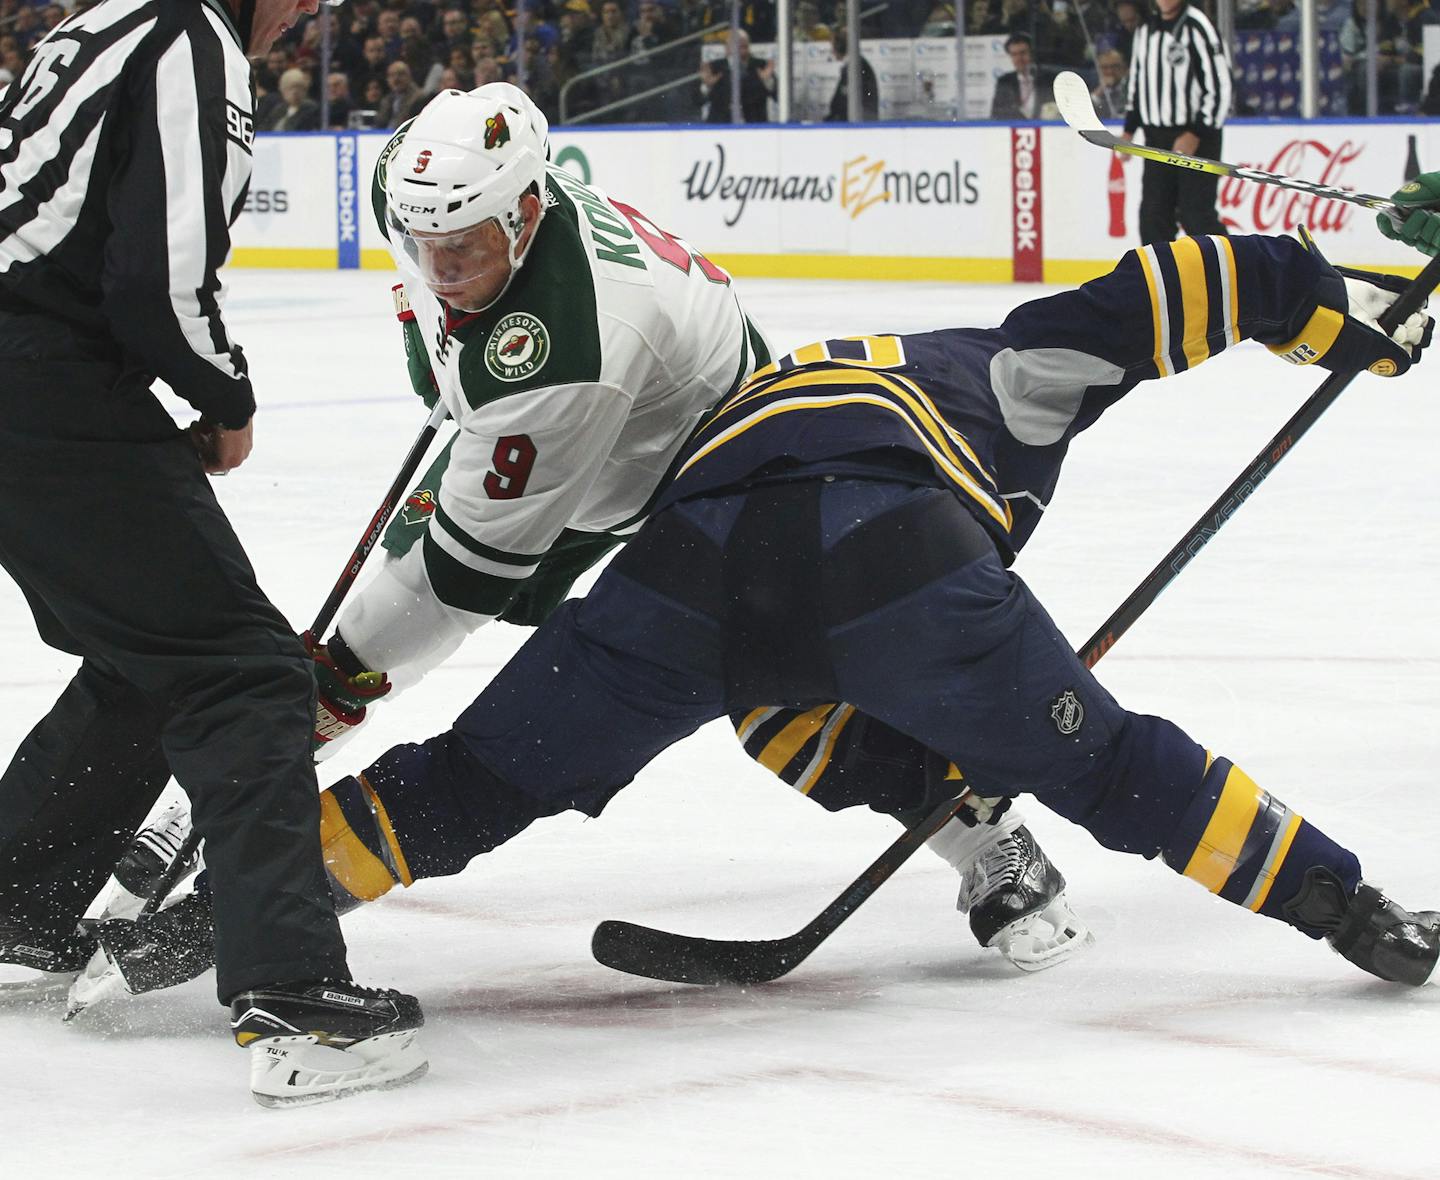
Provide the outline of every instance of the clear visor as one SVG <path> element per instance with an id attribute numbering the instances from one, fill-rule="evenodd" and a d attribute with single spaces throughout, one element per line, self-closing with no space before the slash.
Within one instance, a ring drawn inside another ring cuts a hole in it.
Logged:
<path id="1" fill-rule="evenodd" d="M 460 230 L 440 234 L 409 230 L 391 215 L 389 219 L 390 227 L 389 239 L 401 264 L 430 288 L 453 289 L 491 274 L 508 274 L 510 268 L 508 239 L 497 217 Z"/>

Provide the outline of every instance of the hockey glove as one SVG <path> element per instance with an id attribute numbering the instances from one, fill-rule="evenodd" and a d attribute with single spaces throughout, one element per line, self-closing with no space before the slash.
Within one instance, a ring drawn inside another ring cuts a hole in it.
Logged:
<path id="1" fill-rule="evenodd" d="M 337 634 L 328 646 L 317 642 L 313 633 L 307 631 L 301 637 L 307 652 L 314 659 L 317 688 L 317 706 L 311 753 L 320 751 L 364 722 L 369 705 L 391 691 L 392 685 L 385 673 L 366 670 Z"/>
<path id="2" fill-rule="evenodd" d="M 1333 266 L 1323 259 L 1310 236 L 1302 230 L 1302 241 L 1323 267 L 1316 289 L 1317 307 L 1297 336 L 1282 344 L 1268 344 L 1270 350 L 1295 365 L 1317 364 L 1333 372 L 1357 372 L 1363 370 L 1387 378 L 1405 373 L 1431 341 L 1434 323 L 1422 310 L 1413 314 L 1388 337 L 1379 329 L 1378 319 L 1409 284 L 1403 277 Z"/>
<path id="3" fill-rule="evenodd" d="M 1432 257 L 1440 252 L 1440 171 L 1420 174 L 1393 194 L 1391 199 L 1397 205 L 1404 220 L 1398 227 L 1387 212 L 1377 213 L 1377 224 L 1383 236 L 1403 242 Z"/>

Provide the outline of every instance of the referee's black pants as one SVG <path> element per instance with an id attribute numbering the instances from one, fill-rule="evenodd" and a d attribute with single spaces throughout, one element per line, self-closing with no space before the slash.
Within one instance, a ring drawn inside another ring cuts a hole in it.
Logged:
<path id="1" fill-rule="evenodd" d="M 39 932 L 67 932 L 84 911 L 172 774 L 190 797 L 196 829 L 204 836 L 215 911 L 218 992 L 222 1001 L 242 989 L 283 981 L 347 976 L 345 951 L 321 862 L 317 787 L 310 755 L 314 685 L 310 663 L 282 614 L 268 601 L 187 440 L 151 393 L 138 383 L 121 395 L 114 365 L 0 357 L 0 563 L 22 589 L 46 644 L 82 657 L 81 667 L 52 709 L 24 740 L 0 781 L 0 916 Z"/>
<path id="2" fill-rule="evenodd" d="M 1190 236 L 1227 234 L 1216 208 L 1219 176 L 1146 159 L 1142 175 L 1142 195 L 1139 214 L 1139 231 L 1142 245 L 1173 241 L 1177 235 L 1177 223 Z M 1185 127 L 1142 127 L 1144 145 L 1170 151 Z M 1215 129 L 1201 135 L 1194 155 L 1209 159 L 1220 159 L 1223 131 Z"/>

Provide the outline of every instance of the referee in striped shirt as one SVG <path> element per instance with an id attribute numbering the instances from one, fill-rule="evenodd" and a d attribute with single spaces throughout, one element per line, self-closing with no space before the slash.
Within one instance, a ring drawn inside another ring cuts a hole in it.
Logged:
<path id="1" fill-rule="evenodd" d="M 1146 145 L 1213 159 L 1221 158 L 1222 125 L 1230 109 L 1232 92 L 1231 68 L 1223 45 L 1207 15 L 1185 0 L 1159 0 L 1158 11 L 1134 33 L 1125 139 L 1142 130 Z M 1144 163 L 1139 221 L 1142 244 L 1174 240 L 1179 224 L 1190 236 L 1225 233 L 1216 210 L 1218 177 L 1149 160 Z"/>
<path id="2" fill-rule="evenodd" d="M 94 947 L 75 927 L 172 774 L 190 797 L 195 827 L 207 840 L 220 998 L 277 984 L 350 977 L 321 858 L 317 785 L 310 757 L 314 687 L 312 662 L 282 614 L 268 601 L 206 478 L 239 468 L 251 451 L 254 399 L 244 357 L 224 324 L 220 275 L 252 172 L 253 105 L 247 54 L 261 54 L 319 0 L 102 0 L 56 25 L 0 100 L 0 563 L 23 593 L 44 642 L 81 660 L 68 689 L 24 741 L 0 780 L 0 960 L 60 972 L 79 970 Z M 158 378 L 194 407 L 199 419 L 182 431 L 150 390 Z M 16 715 L 29 694 L 17 689 L 6 697 Z M 183 902 L 154 916 L 175 922 Z"/>

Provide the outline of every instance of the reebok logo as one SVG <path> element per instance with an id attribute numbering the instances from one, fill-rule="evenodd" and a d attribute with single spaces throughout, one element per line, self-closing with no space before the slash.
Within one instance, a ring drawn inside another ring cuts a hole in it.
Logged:
<path id="1" fill-rule="evenodd" d="M 363 1007 L 365 1003 L 364 999 L 341 993 L 325 990 L 320 997 L 325 1000 L 336 1002 L 352 1006 Z"/>

